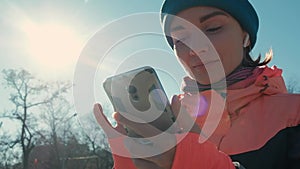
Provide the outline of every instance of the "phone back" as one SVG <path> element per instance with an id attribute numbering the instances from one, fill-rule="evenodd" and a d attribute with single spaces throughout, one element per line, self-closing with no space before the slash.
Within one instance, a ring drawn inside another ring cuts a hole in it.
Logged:
<path id="1" fill-rule="evenodd" d="M 144 67 L 136 69 L 116 75 L 105 80 L 103 84 L 105 90 L 116 112 L 127 113 L 144 121 L 149 123 L 159 129 L 163 131 L 167 130 L 174 122 L 174 118 L 168 99 L 162 86 L 154 69 L 150 67 Z"/>

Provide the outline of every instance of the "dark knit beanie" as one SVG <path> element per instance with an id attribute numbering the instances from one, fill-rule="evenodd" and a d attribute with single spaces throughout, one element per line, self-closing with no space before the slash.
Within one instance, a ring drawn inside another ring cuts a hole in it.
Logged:
<path id="1" fill-rule="evenodd" d="M 169 32 L 170 21 L 171 15 L 175 15 L 184 10 L 192 7 L 201 6 L 205 6 L 214 7 L 223 10 L 229 14 L 236 19 L 244 30 L 249 33 L 251 44 L 251 48 L 253 48 L 256 42 L 259 23 L 258 17 L 256 12 L 252 5 L 246 0 L 165 0 L 162 6 L 161 11 L 161 23 L 169 45 L 173 48 L 173 42 L 171 37 L 167 36 Z"/>

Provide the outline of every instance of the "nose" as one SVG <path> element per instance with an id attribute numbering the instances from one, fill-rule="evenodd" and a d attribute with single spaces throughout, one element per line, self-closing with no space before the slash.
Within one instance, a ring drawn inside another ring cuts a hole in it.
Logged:
<path id="1" fill-rule="evenodd" d="M 197 56 L 196 52 L 193 51 L 195 50 L 190 49 L 189 51 L 189 55 L 192 56 Z"/>
<path id="2" fill-rule="evenodd" d="M 189 52 L 190 56 L 194 56 L 203 57 L 203 55 L 207 55 L 206 53 L 209 51 L 210 41 L 203 32 L 199 31 L 199 29 L 198 29 L 194 31 L 198 31 L 191 34 L 194 36 L 189 36 L 191 37 L 187 40 L 187 44 L 189 48 Z"/>
<path id="3" fill-rule="evenodd" d="M 208 52 L 208 47 L 198 47 L 198 49 L 191 49 L 190 47 L 189 51 L 189 55 L 193 57 L 198 56 L 199 57 L 203 57 L 205 54 L 206 53 Z"/>

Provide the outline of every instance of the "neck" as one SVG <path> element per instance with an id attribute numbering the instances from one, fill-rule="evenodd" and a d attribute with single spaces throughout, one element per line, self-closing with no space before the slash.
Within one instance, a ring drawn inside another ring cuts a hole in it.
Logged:
<path id="1" fill-rule="evenodd" d="M 252 75 L 253 71 L 256 67 L 246 67 L 241 64 L 232 72 L 228 75 L 222 80 L 216 83 L 212 84 L 204 85 L 197 82 L 197 84 L 195 81 L 191 82 L 185 80 L 185 84 L 183 87 L 183 91 L 186 92 L 199 92 L 212 89 L 219 91 L 225 90 L 228 87 L 234 84 L 247 78 Z"/>

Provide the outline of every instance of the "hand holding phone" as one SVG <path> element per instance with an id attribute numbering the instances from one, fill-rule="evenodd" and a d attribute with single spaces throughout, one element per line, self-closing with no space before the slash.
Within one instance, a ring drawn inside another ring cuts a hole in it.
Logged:
<path id="1" fill-rule="evenodd" d="M 142 67 L 107 78 L 103 84 L 103 86 L 113 106 L 115 111 L 122 113 L 125 118 L 129 117 L 131 121 L 135 121 L 135 118 L 130 118 L 131 117 L 136 117 L 150 124 L 163 132 L 169 129 L 174 122 L 174 117 L 169 102 L 162 86 L 154 69 L 150 67 Z M 128 136 L 137 137 L 141 137 L 133 131 L 127 128 Z"/>

